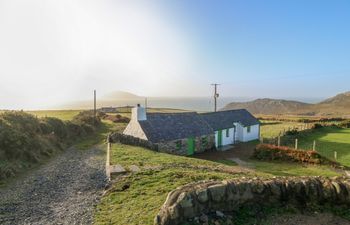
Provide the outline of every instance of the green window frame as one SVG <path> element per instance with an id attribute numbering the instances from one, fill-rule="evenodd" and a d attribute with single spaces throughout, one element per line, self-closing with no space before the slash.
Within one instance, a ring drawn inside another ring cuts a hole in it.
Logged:
<path id="1" fill-rule="evenodd" d="M 251 131 L 251 126 L 247 126 L 247 133 L 250 133 Z"/>
<path id="2" fill-rule="evenodd" d="M 229 129 L 226 129 L 226 137 L 229 137 Z"/>

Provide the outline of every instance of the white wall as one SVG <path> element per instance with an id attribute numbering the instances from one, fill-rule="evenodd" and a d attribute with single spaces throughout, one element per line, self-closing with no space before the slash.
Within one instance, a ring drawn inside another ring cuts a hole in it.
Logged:
<path id="1" fill-rule="evenodd" d="M 233 128 L 229 128 L 229 135 L 227 138 L 226 133 L 226 129 L 222 130 L 222 143 L 223 147 L 225 145 L 234 144 L 234 139 L 235 129 Z M 218 131 L 215 131 L 215 146 L 218 147 Z"/>
<path id="2" fill-rule="evenodd" d="M 238 123 L 233 124 L 236 126 L 236 140 L 242 142 L 246 142 L 254 140 L 259 139 L 259 124 L 251 126 L 251 129 L 249 133 L 247 131 L 247 127 L 244 127 L 240 124 Z"/>
<path id="3" fill-rule="evenodd" d="M 123 134 L 128 135 L 129 135 L 142 139 L 147 140 L 147 138 L 140 125 L 138 121 L 136 120 L 131 120 L 123 132 Z"/>
<path id="4" fill-rule="evenodd" d="M 259 139 L 259 125 L 260 127 L 259 123 L 258 125 L 249 126 L 252 128 L 250 128 L 250 132 L 248 134 L 247 130 L 247 127 L 244 127 L 243 130 L 243 142 L 246 142 Z"/>
<path id="5" fill-rule="evenodd" d="M 222 131 L 222 145 L 225 145 L 234 144 L 234 128 L 230 128 L 229 131 L 229 137 L 226 137 L 226 129 Z"/>

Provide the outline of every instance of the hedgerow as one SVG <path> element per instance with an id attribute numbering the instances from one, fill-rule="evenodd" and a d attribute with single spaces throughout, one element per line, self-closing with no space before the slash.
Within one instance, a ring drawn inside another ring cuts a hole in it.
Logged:
<path id="1" fill-rule="evenodd" d="M 50 117 L 42 118 L 38 118 L 22 111 L 8 111 L 0 114 L 0 180 L 13 176 L 21 170 L 32 166 L 38 163 L 64 149 L 78 139 L 95 132 L 97 128 L 101 125 L 100 117 L 94 118 L 93 113 L 89 111 L 83 112 L 74 117 L 72 121 L 63 121 L 59 119 Z"/>
<path id="2" fill-rule="evenodd" d="M 279 146 L 268 144 L 260 144 L 256 146 L 254 152 L 253 157 L 260 160 L 277 160 L 293 162 L 299 162 L 304 163 L 315 164 L 330 165 L 335 167 L 339 167 L 340 165 L 339 163 L 332 161 L 320 155 L 317 151 L 309 150 L 299 150 L 291 148 L 284 146 Z"/>

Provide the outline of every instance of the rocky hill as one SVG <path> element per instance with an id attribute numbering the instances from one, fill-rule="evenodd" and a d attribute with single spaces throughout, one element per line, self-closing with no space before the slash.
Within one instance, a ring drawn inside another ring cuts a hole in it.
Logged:
<path id="1" fill-rule="evenodd" d="M 254 114 L 270 114 L 274 115 L 283 114 L 297 115 L 324 116 L 350 116 L 350 92 L 346 92 L 335 96 L 316 104 L 312 104 L 295 101 L 284 100 L 278 99 L 270 99 L 266 98 L 262 99 L 257 99 L 253 101 L 247 102 L 232 102 L 225 106 L 222 110 L 239 109 L 244 108 Z"/>

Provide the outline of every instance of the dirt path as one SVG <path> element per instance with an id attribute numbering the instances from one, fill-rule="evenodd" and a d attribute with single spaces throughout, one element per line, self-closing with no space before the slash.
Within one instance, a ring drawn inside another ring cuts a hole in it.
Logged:
<path id="1" fill-rule="evenodd" d="M 0 189 L 0 224 L 91 224 L 94 207 L 98 201 L 106 184 L 106 179 L 104 169 L 104 151 L 98 148 L 94 148 L 82 151 L 70 148 L 66 152 L 25 176 L 25 178 L 18 179 L 4 188 Z"/>

